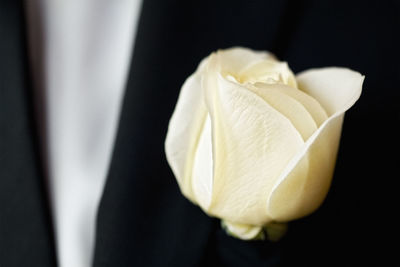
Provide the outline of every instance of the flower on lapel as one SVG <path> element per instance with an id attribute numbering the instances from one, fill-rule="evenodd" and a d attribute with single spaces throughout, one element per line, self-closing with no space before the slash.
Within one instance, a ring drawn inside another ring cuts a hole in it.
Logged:
<path id="1" fill-rule="evenodd" d="M 203 59 L 196 71 L 187 79 L 182 87 L 176 107 L 170 121 L 165 146 L 167 160 L 176 178 L 183 195 L 203 209 L 207 214 L 221 219 L 226 230 L 232 235 L 245 240 L 260 237 L 266 228 L 269 239 L 274 239 L 274 229 L 283 232 L 279 224 L 305 216 L 316 210 L 322 203 L 328 192 L 333 174 L 344 114 L 360 97 L 364 77 L 357 72 L 348 69 L 335 67 L 307 70 L 295 76 L 286 63 L 276 60 L 272 54 L 237 47 L 218 51 Z"/>

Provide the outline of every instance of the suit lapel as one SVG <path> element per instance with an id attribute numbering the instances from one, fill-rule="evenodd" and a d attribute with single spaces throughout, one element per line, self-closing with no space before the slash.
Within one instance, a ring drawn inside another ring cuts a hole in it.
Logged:
<path id="1" fill-rule="evenodd" d="M 163 264 L 169 262 L 190 260 L 192 266 L 199 261 L 207 242 L 211 221 L 195 207 L 182 197 L 165 159 L 163 145 L 169 118 L 182 82 L 187 74 L 193 70 L 204 51 L 199 51 L 193 60 L 186 62 L 173 62 L 174 55 L 180 48 L 170 44 L 176 41 L 176 36 L 170 36 L 169 28 L 175 26 L 176 20 L 171 20 L 168 1 L 144 1 L 138 27 L 137 36 L 130 69 L 112 161 L 104 192 L 99 209 L 94 266 L 150 266 Z M 180 238 L 190 235 L 195 241 L 188 244 L 181 243 Z M 187 253 L 176 258 L 185 246 Z M 194 225 L 198 226 L 195 234 L 190 227 Z M 154 237 L 161 242 L 155 243 Z M 165 23 L 166 28 L 159 27 Z M 166 48 L 171 47 L 171 52 Z"/>
<path id="2" fill-rule="evenodd" d="M 0 104 L 0 200 L 0 266 L 55 266 L 55 258 L 48 204 L 45 190 L 43 169 L 40 165 L 39 143 L 33 113 L 33 105 L 31 87 L 27 69 L 27 53 L 23 1 L 15 1 L 9 0 L 0 2 L 0 93 Z"/>

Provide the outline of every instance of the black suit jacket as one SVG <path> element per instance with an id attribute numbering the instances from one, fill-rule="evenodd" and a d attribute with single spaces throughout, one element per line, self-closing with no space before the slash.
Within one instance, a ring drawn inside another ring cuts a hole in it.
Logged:
<path id="1" fill-rule="evenodd" d="M 398 262 L 391 240 L 396 241 L 397 226 L 394 215 L 398 209 L 394 181 L 398 179 L 399 130 L 395 125 L 399 123 L 400 70 L 399 65 L 399 2 L 395 1 L 228 1 L 190 1 L 182 0 L 152 1 L 144 0 L 113 156 L 98 214 L 94 266 L 268 266 L 389 265 Z M 238 45 L 255 49 L 272 51 L 281 59 L 288 61 L 295 72 L 313 67 L 336 66 L 349 67 L 366 75 L 363 94 L 359 102 L 347 113 L 333 185 L 327 199 L 319 210 L 311 216 L 291 223 L 287 236 L 280 242 L 257 241 L 247 242 L 234 239 L 226 235 L 220 228 L 218 220 L 209 218 L 198 208 L 182 197 L 165 157 L 163 144 L 168 124 L 181 86 L 186 77 L 194 71 L 200 60 L 214 50 Z M 44 143 L 39 128 L 40 106 L 35 106 L 28 60 L 26 26 L 22 1 L 2 0 L 0 4 L 0 245 L 0 266 L 56 266 L 56 260 L 52 228 L 46 189 L 45 155 L 41 153 Z"/>

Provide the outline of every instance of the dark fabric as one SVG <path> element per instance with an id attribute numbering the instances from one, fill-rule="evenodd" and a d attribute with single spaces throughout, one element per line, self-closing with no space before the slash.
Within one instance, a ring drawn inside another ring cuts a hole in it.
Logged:
<path id="1" fill-rule="evenodd" d="M 46 194 L 44 177 L 40 160 L 39 146 L 33 113 L 32 93 L 28 73 L 28 63 L 26 49 L 26 37 L 22 4 L 18 1 L 9 0 L 0 2 L 0 263 L 0 267 L 23 266 L 55 266 L 55 260 L 54 247 Z"/>
<path id="2" fill-rule="evenodd" d="M 398 175 L 399 129 L 400 113 L 398 107 L 400 77 L 398 39 L 400 7 L 397 1 L 236 1 L 188 1 L 184 0 L 150 1 L 144 0 L 123 108 L 111 165 L 99 210 L 94 266 L 316 266 L 393 265 L 398 261 L 395 252 L 398 230 L 394 214 L 398 209 L 394 183 Z M 347 113 L 333 184 L 327 199 L 319 210 L 312 215 L 291 223 L 287 236 L 281 242 L 256 241 L 246 242 L 227 236 L 220 228 L 218 220 L 209 218 L 198 208 L 182 197 L 165 158 L 163 144 L 167 128 L 180 88 L 186 77 L 194 71 L 200 60 L 215 49 L 241 46 L 274 52 L 280 59 L 288 61 L 292 69 L 297 72 L 314 67 L 335 66 L 348 67 L 367 75 L 361 100 Z M 0 266 L 54 266 L 55 262 L 53 238 L 44 185 L 45 177 L 41 168 L 37 131 L 33 115 L 31 89 L 27 71 L 26 49 L 21 4 L 17 1 L 8 0 L 0 3 L 0 109 Z"/>

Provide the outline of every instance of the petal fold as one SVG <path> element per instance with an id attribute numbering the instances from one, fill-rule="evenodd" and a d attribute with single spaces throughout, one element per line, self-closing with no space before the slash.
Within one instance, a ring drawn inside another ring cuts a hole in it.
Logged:
<path id="1" fill-rule="evenodd" d="M 320 206 L 325 198 L 330 186 L 335 164 L 337 152 L 339 145 L 344 114 L 345 111 L 351 107 L 360 96 L 364 77 L 358 73 L 344 68 L 327 68 L 323 69 L 307 71 L 298 76 L 298 81 L 300 89 L 312 96 L 320 102 L 330 116 L 312 136 L 307 141 L 304 146 L 288 164 L 275 185 L 268 200 L 268 214 L 277 221 L 286 221 L 293 220 L 308 215 Z"/>
<path id="2" fill-rule="evenodd" d="M 262 225 L 267 223 L 270 219 L 267 213 L 266 202 L 272 188 L 283 169 L 304 143 L 301 136 L 288 119 L 277 111 L 259 96 L 238 84 L 227 80 L 218 74 L 218 59 L 214 56 L 210 61 L 209 68 L 203 79 L 206 104 L 209 110 L 212 128 L 213 156 L 213 174 L 214 178 L 213 185 L 212 200 L 208 212 L 213 215 L 234 223 L 241 224 Z"/>
<path id="3" fill-rule="evenodd" d="M 194 157 L 207 114 L 207 110 L 203 98 L 203 93 L 201 87 L 201 72 L 199 71 L 192 75 L 187 79 L 182 87 L 174 112 L 169 123 L 167 135 L 165 143 L 165 150 L 168 162 L 177 180 L 179 186 L 183 194 L 194 203 L 197 203 L 192 192 L 192 173 L 194 161 Z"/>
<path id="4" fill-rule="evenodd" d="M 308 139 L 317 129 L 317 125 L 313 118 L 306 108 L 299 102 L 293 98 L 289 95 L 282 92 L 289 88 L 292 89 L 291 87 L 285 85 L 277 84 L 269 84 L 259 83 L 257 87 L 249 89 L 251 90 L 265 100 L 269 104 L 279 112 L 291 121 L 294 126 L 299 132 L 303 138 L 304 141 Z"/>
<path id="5" fill-rule="evenodd" d="M 329 116 L 339 112 L 344 112 L 347 110 L 357 101 L 361 94 L 364 76 L 357 72 L 346 68 L 332 67 L 327 68 L 311 69 L 303 72 L 297 75 L 298 84 L 300 89 L 317 100 L 324 108 Z"/>

